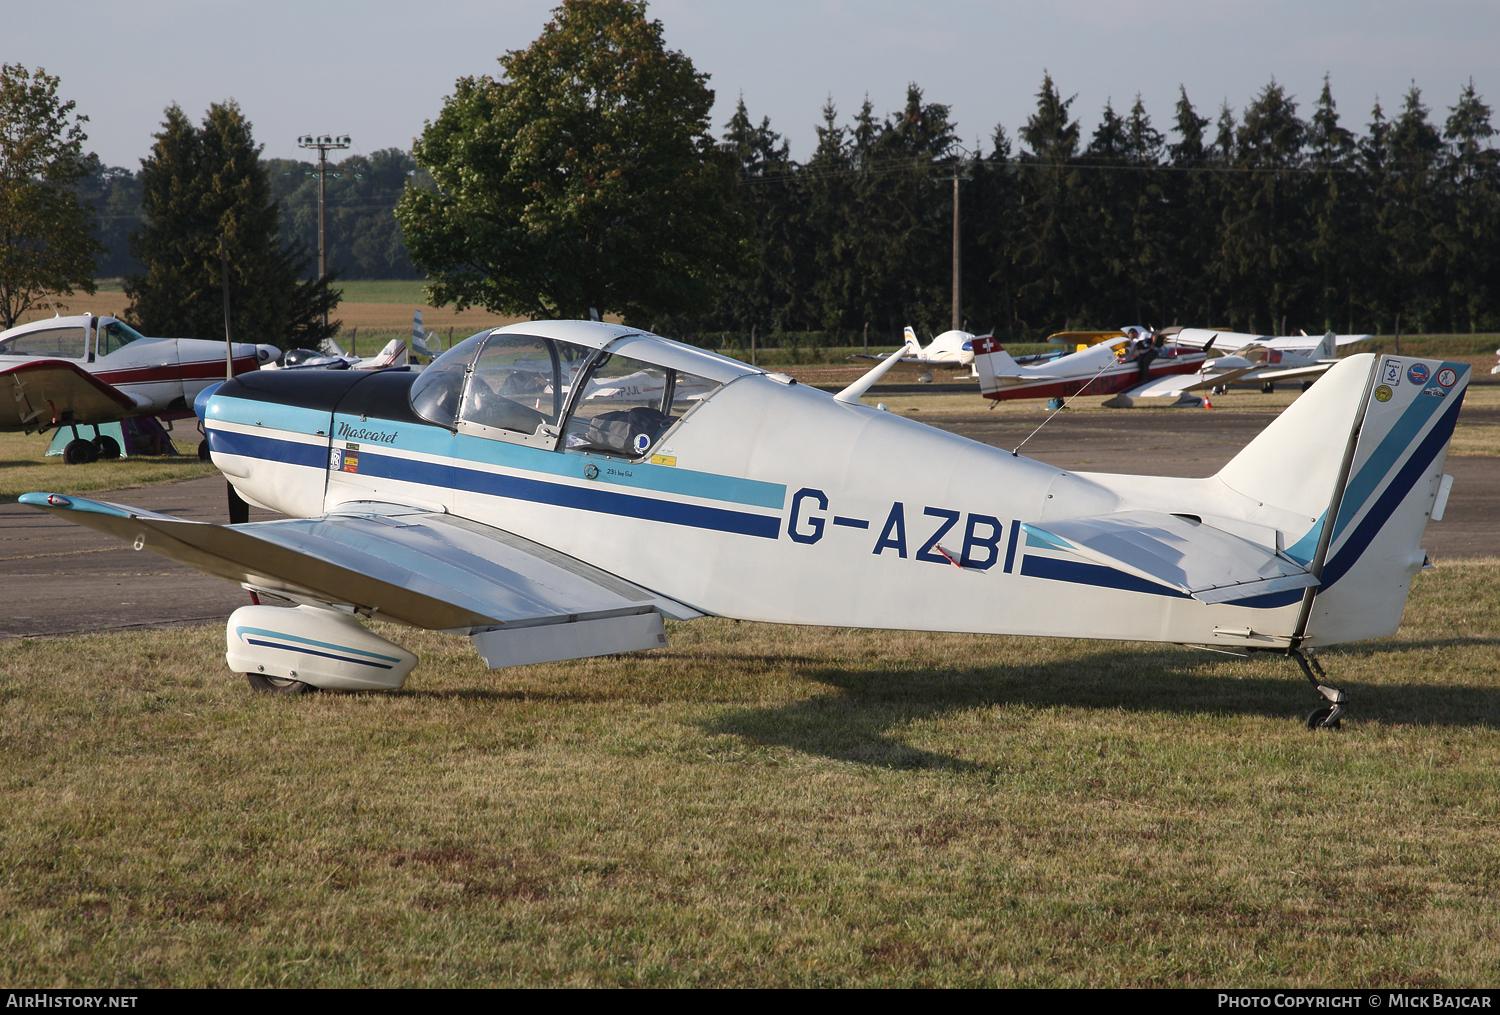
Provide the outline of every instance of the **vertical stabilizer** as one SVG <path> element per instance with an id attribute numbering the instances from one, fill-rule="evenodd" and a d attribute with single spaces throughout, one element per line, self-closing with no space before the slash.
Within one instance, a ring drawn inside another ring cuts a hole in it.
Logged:
<path id="1" fill-rule="evenodd" d="M 972 340 L 972 348 L 974 355 L 973 366 L 979 377 L 981 394 L 987 394 L 997 391 L 1003 384 L 998 378 L 1008 377 L 1017 380 L 1023 378 L 1020 365 L 1003 348 L 999 341 L 991 336 L 981 336 Z"/>
<path id="2" fill-rule="evenodd" d="M 1471 372 L 1468 364 L 1382 355 L 1378 361 L 1342 493 L 1332 504 L 1333 524 L 1320 526 L 1322 557 L 1320 584 L 1308 610 L 1304 635 L 1313 644 L 1329 644 L 1394 634 L 1399 625 L 1411 578 L 1422 569 L 1426 554 L 1420 545 L 1442 483 L 1447 451 Z"/>

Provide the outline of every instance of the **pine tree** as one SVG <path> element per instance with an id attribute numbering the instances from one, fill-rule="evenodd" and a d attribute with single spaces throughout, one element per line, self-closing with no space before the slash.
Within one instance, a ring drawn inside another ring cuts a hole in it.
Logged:
<path id="1" fill-rule="evenodd" d="M 1488 142 L 1497 133 L 1491 122 L 1491 108 L 1480 99 L 1470 79 L 1446 120 L 1444 134 L 1450 149 L 1449 187 L 1452 193 L 1453 218 L 1445 231 L 1448 290 L 1454 327 L 1475 331 L 1500 325 L 1500 154 Z"/>
<path id="2" fill-rule="evenodd" d="M 336 320 L 324 331 L 320 317 L 338 303 L 341 293 L 316 279 L 299 279 L 309 265 L 306 254 L 280 246 L 278 213 L 248 122 L 235 102 L 211 105 L 200 128 L 194 126 L 178 105 L 170 106 L 149 158 L 142 162 L 144 224 L 130 238 L 131 252 L 146 268 L 143 273 L 125 277 L 124 291 L 132 302 L 127 314 L 137 327 L 151 335 L 213 339 L 224 334 L 221 239 L 228 253 L 231 315 L 235 340 L 282 346 L 312 345 L 340 328 Z"/>
<path id="3" fill-rule="evenodd" d="M 1308 180 L 1307 200 L 1312 219 L 1308 253 L 1316 274 L 1316 292 L 1313 298 L 1323 330 L 1336 330 L 1341 310 L 1346 310 L 1345 320 L 1352 319 L 1355 279 L 1361 272 L 1363 237 L 1369 226 L 1361 212 L 1365 204 L 1361 178 L 1357 171 L 1357 146 L 1353 134 L 1341 126 L 1327 75 L 1308 127 L 1307 144 L 1311 173 Z"/>
<path id="4" fill-rule="evenodd" d="M 1081 252 L 1087 249 L 1089 225 L 1080 212 L 1078 169 L 1072 164 L 1080 139 L 1080 124 L 1070 118 L 1069 108 L 1076 97 L 1064 100 L 1049 74 L 1044 74 L 1036 109 L 1018 133 L 1026 148 L 1017 160 L 1027 168 L 1021 179 L 1024 191 L 1014 262 L 1018 275 L 1019 318 L 1023 327 L 1043 334 L 1069 324 L 1083 302 L 1086 286 L 1086 269 Z"/>

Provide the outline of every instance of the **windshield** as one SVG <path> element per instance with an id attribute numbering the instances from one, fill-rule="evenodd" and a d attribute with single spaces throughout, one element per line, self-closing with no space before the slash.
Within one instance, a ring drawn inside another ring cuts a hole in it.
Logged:
<path id="1" fill-rule="evenodd" d="M 122 322 L 112 319 L 103 319 L 98 330 L 98 355 L 107 355 L 122 348 L 129 343 L 143 339 L 143 336 Z"/>
<path id="2" fill-rule="evenodd" d="M 467 369 L 477 352 L 483 339 L 490 332 L 486 331 L 475 335 L 452 347 L 436 359 L 418 375 L 411 388 L 411 401 L 414 410 L 425 419 L 454 429 Z"/>

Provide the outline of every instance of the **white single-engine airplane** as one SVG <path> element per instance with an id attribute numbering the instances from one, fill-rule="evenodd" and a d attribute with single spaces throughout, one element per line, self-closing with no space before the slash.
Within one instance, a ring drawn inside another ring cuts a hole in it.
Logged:
<path id="1" fill-rule="evenodd" d="M 1466 364 L 1359 354 L 1342 361 L 1213 477 L 1198 479 L 1071 473 L 862 405 L 858 399 L 901 353 L 835 396 L 696 348 L 609 323 L 549 320 L 484 331 L 451 348 L 423 373 L 302 371 L 244 374 L 203 399 L 213 459 L 243 499 L 292 517 L 224 527 L 59 494 L 29 493 L 20 500 L 297 606 L 246 605 L 228 618 L 226 661 L 257 689 L 399 689 L 418 659 L 359 623 L 361 616 L 468 634 L 490 668 L 653 648 L 667 643 L 662 619 L 714 615 L 775 623 L 1151 641 L 1290 654 L 1326 701 L 1308 725 L 1337 726 L 1346 697 L 1324 682 L 1312 650 L 1396 631 L 1412 576 L 1424 566 L 1423 531 L 1447 503 L 1446 450 L 1470 375 Z M 633 407 L 582 397 L 588 384 L 563 385 L 562 365 L 582 356 L 587 377 L 645 372 L 663 383 Z M 527 403 L 504 395 L 508 364 L 541 356 L 552 364 L 551 398 Z"/>
<path id="2" fill-rule="evenodd" d="M 932 383 L 935 368 L 962 370 L 968 378 L 978 376 L 972 371 L 975 355 L 971 346 L 976 335 L 960 330 L 951 330 L 938 335 L 924 349 L 911 326 L 904 328 L 904 344 L 901 357 L 896 360 L 893 369 L 918 369 L 923 375 L 917 379 L 923 383 Z M 850 359 L 884 360 L 889 357 L 863 353 L 851 355 Z"/>
<path id="3" fill-rule="evenodd" d="M 221 341 L 147 338 L 117 319 L 84 315 L 39 320 L 0 333 L 0 388 L 13 396 L 0 403 L 0 431 L 44 431 L 70 425 L 74 439 L 64 449 L 64 461 L 71 464 L 118 457 L 121 450 L 114 438 L 95 433 L 93 440 L 82 439 L 77 426 L 112 422 L 146 414 L 170 419 L 190 417 L 193 400 L 204 387 L 225 378 L 227 349 Z M 232 354 L 234 374 L 253 371 L 280 353 L 274 346 L 235 343 Z"/>

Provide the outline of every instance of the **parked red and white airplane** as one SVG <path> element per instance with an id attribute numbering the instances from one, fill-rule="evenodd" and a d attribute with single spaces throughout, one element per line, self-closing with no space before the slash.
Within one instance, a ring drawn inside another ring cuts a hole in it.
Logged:
<path id="1" fill-rule="evenodd" d="M 120 455 L 115 439 L 97 434 L 97 425 L 145 414 L 171 419 L 191 417 L 193 399 L 207 385 L 225 379 L 226 345 L 212 340 L 147 338 L 117 319 L 86 314 L 35 321 L 0 333 L 0 385 L 13 396 L 0 402 L 0 431 L 42 432 L 66 425 L 73 428 L 74 439 L 65 450 L 63 459 L 71 465 Z M 253 371 L 279 354 L 273 345 L 233 344 L 233 374 Z M 96 425 L 93 439 L 85 439 L 78 432 L 79 425 Z"/>
<path id="2" fill-rule="evenodd" d="M 967 372 L 966 376 L 971 378 L 979 376 L 972 371 L 975 355 L 972 345 L 976 335 L 960 330 L 950 330 L 935 337 L 924 349 L 911 326 L 904 328 L 905 349 L 912 350 L 895 361 L 892 369 L 902 370 L 919 369 L 924 373 L 918 380 L 923 383 L 932 383 L 934 369 L 939 367 Z M 854 355 L 849 358 L 885 361 L 889 357 L 864 353 Z"/>
<path id="3" fill-rule="evenodd" d="M 974 365 L 979 377 L 982 396 L 999 401 L 1026 398 L 1067 398 L 1081 393 L 1116 396 L 1130 393 L 1166 376 L 1196 374 L 1207 359 L 1206 351 L 1169 344 L 1148 335 L 1134 339 L 1121 335 L 1063 356 L 1041 356 L 1028 363 L 1014 359 L 995 338 L 985 336 L 973 339 Z"/>

